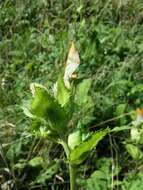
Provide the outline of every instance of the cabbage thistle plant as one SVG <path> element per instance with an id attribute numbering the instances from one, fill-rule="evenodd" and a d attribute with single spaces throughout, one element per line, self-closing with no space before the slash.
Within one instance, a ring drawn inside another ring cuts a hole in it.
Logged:
<path id="1" fill-rule="evenodd" d="M 75 82 L 76 70 L 80 64 L 79 54 L 75 48 L 74 42 L 72 43 L 69 51 L 64 72 L 59 77 L 57 81 L 53 86 L 52 90 L 48 90 L 45 86 L 35 83 L 31 83 L 30 87 L 32 94 L 31 98 L 28 105 L 23 108 L 26 115 L 32 119 L 32 131 L 40 133 L 50 140 L 54 142 L 58 143 L 62 145 L 66 155 L 66 159 L 69 166 L 70 184 L 70 190 L 74 190 L 77 189 L 76 179 L 77 171 L 77 166 L 83 162 L 87 158 L 88 154 L 93 148 L 97 146 L 98 142 L 108 133 L 108 129 L 98 131 L 94 133 L 89 132 L 85 134 L 77 126 L 71 127 L 71 121 L 76 108 L 78 107 L 82 108 L 87 106 L 90 109 L 91 106 L 93 106 L 92 98 L 88 94 L 91 82 L 91 79 L 86 79 L 76 85 Z"/>

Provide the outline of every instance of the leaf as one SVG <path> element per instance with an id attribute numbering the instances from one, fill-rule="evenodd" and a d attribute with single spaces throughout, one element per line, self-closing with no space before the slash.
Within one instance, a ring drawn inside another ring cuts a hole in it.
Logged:
<path id="1" fill-rule="evenodd" d="M 64 81 L 65 85 L 69 90 L 70 88 L 70 83 L 69 81 L 71 77 L 72 79 L 72 76 L 76 69 L 78 68 L 80 61 L 79 55 L 76 49 L 75 50 L 75 46 L 73 42 L 72 42 L 68 55 L 66 65 L 64 76 Z"/>
<path id="2" fill-rule="evenodd" d="M 135 94 L 141 92 L 143 92 L 143 84 L 138 84 L 134 86 L 133 87 L 130 92 L 130 94 Z"/>
<path id="3" fill-rule="evenodd" d="M 30 100 L 24 100 L 22 104 L 21 108 L 23 111 L 23 112 L 27 117 L 32 118 L 36 118 L 31 112 L 30 110 L 31 104 L 32 99 L 28 99 Z M 30 84 L 30 88 L 31 90 L 31 86 Z M 32 93 L 33 95 L 33 91 L 32 89 Z"/>
<path id="4" fill-rule="evenodd" d="M 33 158 L 29 161 L 29 165 L 32 165 L 30 166 L 35 167 L 43 164 L 43 158 L 41 157 L 37 157 L 39 156 Z"/>
<path id="5" fill-rule="evenodd" d="M 31 105 L 31 110 L 30 110 L 33 115 L 35 115 L 40 118 L 45 118 L 47 115 L 47 111 L 51 106 L 54 102 L 54 98 L 48 93 L 47 89 L 41 85 L 34 83 L 33 86 L 34 87 L 32 91 L 33 95 L 34 95 Z"/>
<path id="6" fill-rule="evenodd" d="M 128 152 L 131 156 L 133 159 L 137 160 L 141 160 L 143 158 L 143 154 L 141 150 L 136 146 L 131 144 L 126 144 L 126 146 L 125 146 Z"/>
<path id="7" fill-rule="evenodd" d="M 87 189 L 90 190 L 96 189 L 99 190 L 107 190 L 107 177 L 105 173 L 101 171 L 98 170 L 94 172 L 87 181 Z"/>
<path id="8" fill-rule="evenodd" d="M 131 139 L 133 142 L 139 143 L 141 138 L 141 134 L 139 130 L 139 128 L 138 128 L 134 126 L 133 126 L 130 131 Z"/>
<path id="9" fill-rule="evenodd" d="M 131 128 L 131 126 L 123 126 L 119 127 L 115 127 L 109 132 L 117 132 L 125 130 L 130 130 Z"/>
<path id="10" fill-rule="evenodd" d="M 69 101 L 70 97 L 70 92 L 66 87 L 62 78 L 60 76 L 57 82 L 57 89 L 56 96 L 59 103 L 62 107 L 66 105 Z"/>
<path id="11" fill-rule="evenodd" d="M 141 171 L 137 173 L 133 173 L 133 175 L 130 171 L 130 174 L 125 177 L 122 184 L 123 184 L 122 186 L 122 190 L 139 190 L 143 189 L 143 172 Z"/>
<path id="12" fill-rule="evenodd" d="M 18 163 L 14 164 L 13 168 L 14 167 L 16 169 L 22 170 L 23 169 L 27 166 L 27 160 L 25 159 L 20 159 L 19 158 Z"/>
<path id="13" fill-rule="evenodd" d="M 107 178 L 107 176 L 110 177 L 110 173 L 109 175 L 112 162 L 112 159 L 111 158 L 101 157 L 103 158 L 97 159 L 96 164 L 96 168 L 103 172 L 104 172 L 104 173 L 106 176 Z M 115 173 L 114 174 L 115 176 Z"/>
<path id="14" fill-rule="evenodd" d="M 82 139 L 82 134 L 80 130 L 78 130 L 74 132 L 70 134 L 69 133 L 68 140 L 68 145 L 70 149 L 73 149 L 81 143 Z"/>
<path id="15" fill-rule="evenodd" d="M 88 94 L 89 91 L 91 86 L 91 81 L 92 83 L 91 79 L 86 79 L 84 80 L 80 83 L 77 85 L 75 97 L 74 101 L 76 106 L 77 104 L 77 108 L 80 114 L 80 121 L 83 125 L 87 125 L 89 123 L 93 120 L 95 119 L 93 115 L 94 107 L 95 103 L 93 101 L 92 97 L 89 95 Z"/>
<path id="16" fill-rule="evenodd" d="M 90 79 L 86 79 L 84 80 L 77 86 L 76 93 L 76 99 L 75 97 L 76 102 L 78 105 L 82 105 L 88 102 L 89 104 L 90 102 L 92 106 L 93 104 L 91 103 L 93 103 L 90 96 L 88 95 L 89 89 L 90 89 L 92 80 Z"/>
<path id="17" fill-rule="evenodd" d="M 13 160 L 14 158 L 19 156 L 21 153 L 21 149 L 22 145 L 21 141 L 15 144 L 11 145 L 6 154 L 6 156 L 9 160 Z"/>
<path id="18" fill-rule="evenodd" d="M 32 101 L 30 110 L 31 114 L 37 117 L 38 118 L 43 119 L 47 122 L 51 129 L 52 130 L 59 132 L 57 133 L 61 133 L 66 130 L 66 126 L 68 119 L 67 115 L 65 111 L 58 103 L 54 98 L 55 97 L 52 97 L 44 86 L 38 84 L 34 84 L 34 96 Z"/>
<path id="19" fill-rule="evenodd" d="M 83 186 L 85 190 L 95 190 L 93 189 L 100 190 L 107 190 L 112 189 L 111 184 L 112 177 L 116 177 L 116 176 L 121 170 L 122 169 L 118 166 L 115 166 L 114 171 L 115 172 L 111 173 L 112 159 L 113 158 L 100 157 L 102 158 L 97 159 L 96 164 L 96 170 L 92 173 L 88 179 L 80 179 L 79 182 L 82 188 Z M 118 183 L 122 183 L 118 180 L 116 182 L 114 179 L 114 185 L 113 183 L 115 190 L 116 188 L 116 186 L 120 184 Z"/>
<path id="20" fill-rule="evenodd" d="M 50 164 L 46 169 L 44 172 L 43 169 L 39 175 L 38 175 L 36 179 L 36 183 L 45 184 L 46 180 L 50 179 L 50 177 L 51 179 L 53 175 L 58 171 L 59 167 L 59 163 L 57 162 L 53 162 L 55 163 Z"/>
<path id="21" fill-rule="evenodd" d="M 14 168 L 17 169 L 21 170 L 25 168 L 27 165 L 26 161 L 25 163 L 18 163 L 14 165 Z"/>
<path id="22" fill-rule="evenodd" d="M 82 162 L 84 160 L 82 159 L 81 159 L 83 155 L 85 155 L 88 151 L 92 150 L 96 145 L 97 147 L 98 142 L 103 139 L 103 138 L 109 131 L 109 129 L 105 129 L 105 130 L 94 132 L 96 133 L 92 134 L 90 138 L 89 138 L 85 141 L 81 143 L 81 144 L 71 151 L 70 158 L 70 162 L 74 164 L 78 164 Z"/>
<path id="23" fill-rule="evenodd" d="M 29 108 L 25 106 L 23 106 L 21 107 L 25 115 L 30 118 L 37 118 L 31 113 Z"/>
<path id="24" fill-rule="evenodd" d="M 127 105 L 125 104 L 119 104 L 116 109 L 115 116 L 118 116 L 124 114 L 125 110 Z M 126 117 L 122 117 L 118 120 L 120 121 L 120 125 L 124 125 L 125 124 L 127 120 L 126 121 Z"/>

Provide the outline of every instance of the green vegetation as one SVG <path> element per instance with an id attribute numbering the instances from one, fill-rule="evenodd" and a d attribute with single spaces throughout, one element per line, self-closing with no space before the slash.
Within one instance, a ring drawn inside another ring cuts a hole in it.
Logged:
<path id="1" fill-rule="evenodd" d="M 70 189 L 70 183 L 77 186 L 79 190 L 143 190 L 143 127 L 142 123 L 143 91 L 143 62 L 143 27 L 143 2 L 139 0 L 76 0 L 72 1 L 40 0 L 31 1 L 27 0 L 0 0 L 0 7 L 0 189 L 5 190 L 40 190 L 66 190 Z M 80 63 L 76 71 L 76 75 L 68 78 L 64 77 L 69 49 L 73 40 L 80 57 Z M 29 85 L 33 94 L 31 96 Z M 65 83 L 66 78 L 70 81 Z M 69 171 L 71 176 L 69 181 Z"/>

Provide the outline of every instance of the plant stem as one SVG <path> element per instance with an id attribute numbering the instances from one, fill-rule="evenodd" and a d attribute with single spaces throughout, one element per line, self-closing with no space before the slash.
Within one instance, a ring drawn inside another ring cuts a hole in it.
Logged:
<path id="1" fill-rule="evenodd" d="M 70 190 L 76 190 L 76 170 L 75 165 L 69 164 L 69 168 L 70 178 Z"/>
<path id="2" fill-rule="evenodd" d="M 62 140 L 58 143 L 60 143 L 62 145 L 66 154 L 67 159 L 69 159 L 69 157 L 70 151 L 68 146 L 66 142 Z"/>
<path id="3" fill-rule="evenodd" d="M 69 168 L 70 182 L 70 190 L 76 190 L 76 166 L 72 164 L 69 162 Z M 63 146 L 65 152 L 68 160 L 69 161 L 70 150 L 67 143 L 65 141 L 61 140 L 59 143 Z"/>

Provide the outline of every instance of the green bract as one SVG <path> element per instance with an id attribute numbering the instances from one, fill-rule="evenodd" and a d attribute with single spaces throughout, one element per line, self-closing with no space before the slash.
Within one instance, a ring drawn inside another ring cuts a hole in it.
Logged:
<path id="1" fill-rule="evenodd" d="M 82 140 L 82 136 L 81 131 L 77 130 L 79 131 L 76 131 L 72 133 L 68 136 L 68 145 L 70 149 L 74 149 L 76 146 L 80 144 Z"/>

